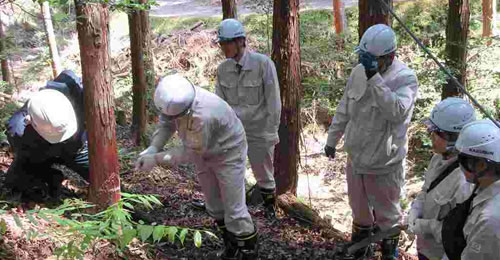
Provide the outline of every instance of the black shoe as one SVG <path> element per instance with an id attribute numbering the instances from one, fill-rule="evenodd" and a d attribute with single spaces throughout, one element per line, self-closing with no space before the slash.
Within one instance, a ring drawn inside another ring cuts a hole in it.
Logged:
<path id="1" fill-rule="evenodd" d="M 359 242 L 368 237 L 372 234 L 372 226 L 362 226 L 357 224 L 353 222 L 352 227 L 351 241 L 351 245 L 352 245 Z M 373 251 L 371 246 L 366 246 L 356 251 L 353 255 L 354 259 L 366 259 L 372 255 Z"/>
<path id="2" fill-rule="evenodd" d="M 249 235 L 237 236 L 228 231 L 225 227 L 222 220 L 216 220 L 220 233 L 221 231 L 224 243 L 224 249 L 212 254 L 209 254 L 209 259 L 237 260 L 253 260 L 257 259 L 258 255 L 258 233 L 256 227 L 254 232 Z"/>
<path id="3" fill-rule="evenodd" d="M 398 246 L 400 234 L 399 233 L 389 238 L 385 239 L 382 240 L 381 248 L 382 250 L 382 260 L 396 260 L 398 259 L 399 251 Z"/>
<path id="4" fill-rule="evenodd" d="M 198 210 L 205 211 L 206 209 L 205 202 L 201 199 L 193 199 L 191 202 L 191 204 L 194 208 Z"/>
<path id="5" fill-rule="evenodd" d="M 262 196 L 264 203 L 263 205 L 265 210 L 265 214 L 266 218 L 271 219 L 276 219 L 276 198 L 275 189 L 267 189 L 259 188 L 259 190 Z"/>

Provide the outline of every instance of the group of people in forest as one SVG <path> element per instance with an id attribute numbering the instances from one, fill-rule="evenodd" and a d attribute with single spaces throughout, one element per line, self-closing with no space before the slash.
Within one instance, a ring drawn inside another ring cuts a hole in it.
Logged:
<path id="1" fill-rule="evenodd" d="M 447 98 L 436 105 L 426 123 L 432 140 L 434 155 L 425 174 L 425 183 L 412 204 L 409 214 L 402 214 L 400 199 L 405 177 L 404 163 L 408 148 L 407 133 L 418 92 L 418 82 L 415 73 L 396 57 L 397 43 L 394 31 L 386 25 L 378 24 L 371 27 L 364 33 L 356 50 L 359 55 L 359 64 L 353 69 L 328 131 L 325 155 L 335 159 L 337 146 L 342 138 L 348 157 L 345 168 L 349 200 L 353 218 L 351 243 L 357 243 L 379 232 L 385 232 L 397 226 L 417 236 L 418 257 L 422 260 L 431 259 L 500 259 L 500 212 L 493 209 L 500 205 L 500 130 L 489 120 L 476 120 L 474 108 L 465 100 L 457 97 Z M 154 95 L 154 106 L 161 112 L 160 120 L 149 147 L 139 154 L 135 167 L 137 171 L 149 171 L 159 164 L 174 166 L 185 163 L 194 163 L 206 202 L 194 201 L 196 205 L 204 208 L 215 221 L 223 236 L 224 249 L 212 256 L 222 259 L 258 259 L 258 231 L 248 211 L 246 203 L 245 176 L 247 155 L 257 182 L 256 186 L 263 199 L 263 208 L 267 218 L 276 219 L 276 188 L 273 162 L 275 145 L 279 142 L 278 131 L 281 112 L 280 90 L 275 65 L 268 56 L 246 50 L 246 34 L 242 24 L 234 19 L 225 19 L 218 28 L 218 43 L 226 58 L 217 69 L 215 94 L 196 86 L 179 74 L 164 76 L 158 82 Z M 80 78 L 70 71 L 65 71 L 34 95 L 7 122 L 7 134 L 15 159 L 7 173 L 6 184 L 14 191 L 35 196 L 57 195 L 63 179 L 62 173 L 53 167 L 53 163 L 64 164 L 88 180 L 88 156 L 84 112 L 83 88 Z M 397 259 L 400 233 L 395 233 L 381 240 L 382 260 Z M 369 259 L 374 250 L 368 246 L 355 251 L 353 259 Z M 176 131 L 183 145 L 165 150 L 164 146 Z"/>

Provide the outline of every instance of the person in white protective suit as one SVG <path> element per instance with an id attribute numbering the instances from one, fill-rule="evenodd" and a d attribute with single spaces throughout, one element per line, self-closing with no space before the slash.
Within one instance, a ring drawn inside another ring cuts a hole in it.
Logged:
<path id="1" fill-rule="evenodd" d="M 426 122 L 431 138 L 434 155 L 431 160 L 425 174 L 425 181 L 422 188 L 413 202 L 407 221 L 410 231 L 417 235 L 417 249 L 420 260 L 441 260 L 445 252 L 442 243 L 441 232 L 442 220 L 457 203 L 461 203 L 471 195 L 472 190 L 460 169 L 455 144 L 461 129 L 467 124 L 476 119 L 474 108 L 462 98 L 450 97 L 440 102 L 433 108 L 430 118 Z"/>
<path id="2" fill-rule="evenodd" d="M 407 153 L 407 131 L 413 111 L 418 86 L 416 74 L 394 56 L 397 46 L 395 34 L 391 28 L 381 23 L 368 28 L 362 37 L 357 51 L 360 57 L 360 64 L 354 68 L 348 80 L 344 93 L 328 131 L 328 138 L 324 153 L 330 158 L 334 158 L 339 140 L 345 135 L 344 149 L 349 154 L 345 169 L 347 180 L 349 201 L 353 214 L 352 243 L 358 242 L 370 235 L 375 225 L 379 231 L 386 231 L 400 223 L 401 214 L 399 203 L 401 188 L 404 183 L 404 160 Z M 399 234 L 382 240 L 383 259 L 396 259 L 398 254 L 398 244 Z M 371 251 L 364 247 L 355 254 L 355 258 L 363 258 Z"/>
<path id="3" fill-rule="evenodd" d="M 247 144 L 243 126 L 230 106 L 224 101 L 214 94 L 195 86 L 182 76 L 176 74 L 162 78 L 159 82 L 155 92 L 154 99 L 155 106 L 161 111 L 160 122 L 158 128 L 154 134 L 151 145 L 141 153 L 136 163 L 136 170 L 148 171 L 158 164 L 162 164 L 174 166 L 183 163 L 191 162 L 195 164 L 197 173 L 206 201 L 206 210 L 215 220 L 223 234 L 225 250 L 216 255 L 223 259 L 257 259 L 257 231 L 249 214 L 245 201 L 245 186 L 244 181 L 247 150 Z M 167 151 L 162 151 L 165 144 L 176 131 L 183 143 L 182 147 L 173 148 Z"/>
<path id="4" fill-rule="evenodd" d="M 443 221 L 442 233 L 443 243 L 447 257 L 451 260 L 487 260 L 500 259 L 500 208 L 500 129 L 489 120 L 478 120 L 465 126 L 461 132 L 455 146 L 459 152 L 458 159 L 466 180 L 476 186 L 472 195 L 463 203 L 456 206 Z"/>
<path id="5" fill-rule="evenodd" d="M 243 26 L 240 22 L 234 19 L 227 19 L 222 21 L 218 30 L 218 41 L 224 54 L 227 59 L 217 67 L 216 94 L 226 101 L 234 110 L 244 126 L 248 143 L 248 155 L 251 167 L 257 181 L 257 186 L 264 200 L 265 213 L 269 217 L 275 217 L 275 190 L 274 169 L 273 162 L 275 145 L 279 142 L 278 131 L 280 122 L 281 108 L 280 92 L 276 69 L 272 60 L 267 56 L 246 50 L 245 33 Z"/>

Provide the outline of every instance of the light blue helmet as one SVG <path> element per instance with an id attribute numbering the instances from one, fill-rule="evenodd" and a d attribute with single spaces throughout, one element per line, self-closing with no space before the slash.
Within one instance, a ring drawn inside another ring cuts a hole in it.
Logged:
<path id="1" fill-rule="evenodd" d="M 221 23 L 218 29 L 218 42 L 221 42 L 230 41 L 236 38 L 245 37 L 247 37 L 246 36 L 242 23 L 237 20 L 233 19 L 226 19 L 221 22 Z"/>

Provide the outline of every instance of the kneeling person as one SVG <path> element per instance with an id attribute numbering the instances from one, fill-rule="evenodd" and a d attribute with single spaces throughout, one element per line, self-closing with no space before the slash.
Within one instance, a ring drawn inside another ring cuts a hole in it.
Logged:
<path id="1" fill-rule="evenodd" d="M 206 201 L 206 208 L 208 212 L 216 221 L 223 233 L 223 237 L 226 248 L 220 255 L 223 259 L 253 259 L 257 257 L 257 231 L 252 221 L 245 203 L 245 167 L 247 152 L 247 143 L 243 126 L 235 113 L 227 103 L 214 94 L 193 85 L 186 79 L 178 74 L 162 78 L 157 87 L 154 97 L 155 106 L 161 111 L 160 124 L 153 137 L 151 145 L 140 156 L 136 164 L 136 169 L 148 171 L 158 164 L 177 165 L 183 163 L 191 162 L 195 164 L 198 176 Z M 176 131 L 183 143 L 182 147 L 174 148 L 164 152 L 160 152 L 166 143 Z"/>
<path id="2" fill-rule="evenodd" d="M 26 193 L 32 193 L 39 198 L 43 194 L 38 194 L 39 189 L 46 190 L 54 195 L 59 189 L 63 176 L 59 170 L 53 168 L 52 164 L 62 164 L 73 170 L 88 181 L 88 158 L 87 141 L 84 123 L 83 88 L 80 79 L 71 71 L 65 70 L 53 81 L 49 81 L 46 87 L 33 95 L 9 120 L 7 124 L 7 137 L 14 153 L 14 160 L 7 173 L 6 186 L 11 188 L 15 191 Z"/>

